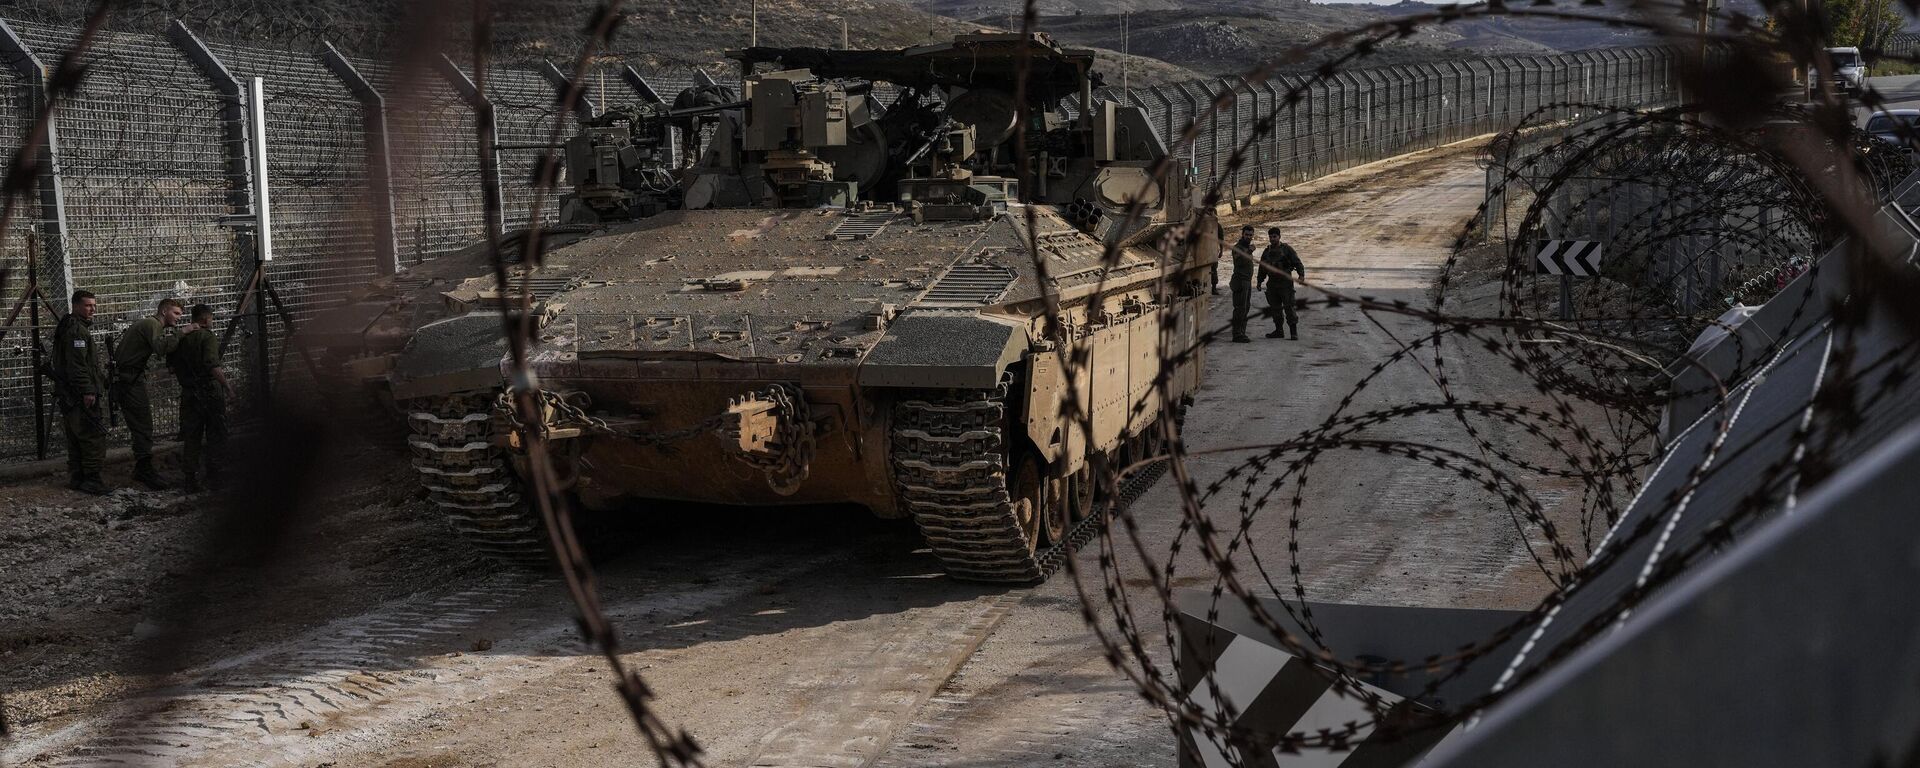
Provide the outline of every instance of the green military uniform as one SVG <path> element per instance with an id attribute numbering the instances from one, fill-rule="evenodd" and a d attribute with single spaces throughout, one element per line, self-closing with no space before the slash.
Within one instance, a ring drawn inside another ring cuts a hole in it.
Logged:
<path id="1" fill-rule="evenodd" d="M 1257 266 L 1253 256 L 1253 242 L 1248 238 L 1236 242 L 1233 247 L 1233 269 L 1229 280 L 1233 306 L 1232 321 L 1232 331 L 1234 340 L 1245 339 L 1251 307 L 1251 298 Z"/>
<path id="2" fill-rule="evenodd" d="M 1284 316 L 1286 328 L 1297 339 L 1297 316 L 1295 305 L 1294 285 L 1287 275 L 1297 273 L 1302 280 L 1305 276 L 1304 266 L 1295 250 L 1284 242 L 1266 246 L 1261 257 L 1263 267 L 1259 279 L 1264 283 L 1267 303 L 1266 314 L 1273 320 L 1275 327 L 1269 337 L 1280 337 L 1282 333 L 1282 320 Z"/>
<path id="3" fill-rule="evenodd" d="M 211 330 L 199 329 L 185 334 L 166 361 L 178 380 L 180 387 L 180 436 L 183 446 L 183 466 L 189 488 L 195 487 L 204 462 L 205 476 L 210 480 L 216 478 L 226 437 L 225 411 L 226 405 L 225 390 L 214 374 L 220 363 L 219 340 Z"/>
<path id="4" fill-rule="evenodd" d="M 113 352 L 114 367 L 113 394 L 115 405 L 124 418 L 130 434 L 132 450 L 136 460 L 135 477 L 145 480 L 143 476 L 152 473 L 152 453 L 153 449 L 151 405 L 144 378 L 152 357 L 169 355 L 178 345 L 180 336 L 168 333 L 158 317 L 146 317 L 135 322 L 123 332 Z"/>
<path id="5" fill-rule="evenodd" d="M 93 339 L 90 321 L 70 313 L 59 322 L 54 335 L 54 347 L 49 361 L 54 377 L 57 401 L 66 438 L 66 452 L 71 485 L 77 488 L 86 483 L 98 484 L 106 447 L 105 398 L 107 383 Z M 86 405 L 85 398 L 90 395 L 96 398 L 92 406 Z"/>

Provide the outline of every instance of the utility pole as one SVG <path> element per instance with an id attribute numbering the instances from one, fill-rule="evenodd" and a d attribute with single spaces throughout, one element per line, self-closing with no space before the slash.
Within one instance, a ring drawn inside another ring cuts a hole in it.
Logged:
<path id="1" fill-rule="evenodd" d="M 1720 7 L 1719 0 L 1704 0 L 1701 4 L 1701 12 L 1697 22 L 1698 47 L 1701 64 L 1704 67 L 1707 53 L 1708 36 L 1712 29 L 1712 16 Z"/>
<path id="2" fill-rule="evenodd" d="M 1122 16 L 1123 34 L 1123 57 L 1121 61 L 1123 92 L 1126 96 L 1129 105 L 1133 104 L 1130 88 L 1129 74 L 1130 54 L 1130 13 L 1123 12 Z"/>
<path id="3" fill-rule="evenodd" d="M 752 6 L 750 26 L 750 47 L 757 47 L 758 10 L 759 0 L 752 0 Z"/>
<path id="4" fill-rule="evenodd" d="M 840 20 L 842 29 L 841 42 L 841 50 L 851 50 L 849 32 L 849 23 L 847 18 L 843 16 Z"/>

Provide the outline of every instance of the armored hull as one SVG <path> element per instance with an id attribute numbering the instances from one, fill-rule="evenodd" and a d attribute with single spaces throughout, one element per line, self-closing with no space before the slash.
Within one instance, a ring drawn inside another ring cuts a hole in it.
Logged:
<path id="1" fill-rule="evenodd" d="M 545 389 L 564 393 L 583 416 L 554 430 L 576 492 L 591 507 L 618 508 L 631 499 L 668 499 L 754 505 L 852 502 L 884 517 L 914 517 L 953 573 L 983 580 L 1029 580 L 1040 576 L 1039 554 L 1094 503 L 1092 467 L 1138 454 L 1198 384 L 1198 355 L 1167 359 L 1162 350 L 1194 351 L 1207 299 L 1202 259 L 1175 260 L 1147 247 L 1120 247 L 1116 262 L 1103 266 L 1104 246 L 1045 206 L 1017 207 L 985 220 L 923 223 L 893 210 L 681 210 L 602 232 L 552 253 L 542 276 L 566 286 L 548 297 L 534 365 Z M 1080 419 L 1067 413 L 1069 379 L 1080 388 Z M 1089 362 L 1069 378 L 1064 361 L 1075 355 Z M 516 494 L 494 486 L 487 505 Z M 507 476 L 489 470 L 486 486 L 502 485 Z M 497 348 L 475 353 L 497 361 Z"/>
<path id="2" fill-rule="evenodd" d="M 857 503 L 882 516 L 913 518 L 951 574 L 976 580 L 1027 581 L 1043 577 L 1049 551 L 1064 546 L 1077 519 L 1092 520 L 1109 467 L 1148 456 L 1198 384 L 1200 326 L 1209 293 L 1200 282 L 1217 254 L 1216 223 L 1190 209 L 1183 175 L 1149 173 L 1168 154 L 1139 109 L 1091 101 L 1091 53 L 1060 48 L 1044 35 L 979 34 L 894 52 L 753 48 L 737 54 L 744 68 L 779 67 L 745 77 L 743 101 L 713 106 L 713 133 L 700 166 L 679 173 L 684 210 L 627 205 L 628 154 L 657 134 L 647 112 L 622 113 L 568 146 L 580 205 L 647 215 L 622 224 L 587 215 L 575 222 L 594 230 L 550 252 L 528 280 L 540 329 L 532 360 L 544 408 L 534 415 L 503 406 L 501 317 L 482 311 L 428 325 L 415 334 L 387 377 L 395 399 L 409 403 L 416 466 L 431 496 L 485 551 L 510 560 L 542 557 L 541 529 L 520 499 L 517 438 L 536 430 L 549 439 L 564 484 L 587 505 L 609 509 L 657 509 L 624 501 L 662 499 L 754 505 Z M 1054 108 L 1071 97 L 1079 106 L 1071 119 Z"/>

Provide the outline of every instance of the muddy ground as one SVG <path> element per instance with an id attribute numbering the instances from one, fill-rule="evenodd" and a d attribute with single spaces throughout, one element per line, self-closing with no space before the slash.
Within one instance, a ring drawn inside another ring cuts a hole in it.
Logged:
<path id="1" fill-rule="evenodd" d="M 398 450 L 374 449 L 333 455 L 326 460 L 334 482 L 315 505 L 294 509 L 260 509 L 225 495 L 143 491 L 124 476 L 126 467 L 110 467 L 106 476 L 120 487 L 106 498 L 67 490 L 58 475 L 7 484 L 0 492 L 5 519 L 0 546 L 0 682 L 10 722 L 18 728 L 83 710 L 139 684 L 157 665 L 189 664 L 298 634 L 328 617 L 350 615 L 400 596 L 470 581 L 490 567 L 449 547 L 449 534 L 429 506 L 420 501 Z M 285 539 L 277 546 L 244 553 L 215 549 L 211 529 L 234 518 L 223 514 L 229 504 L 243 507 L 234 514 L 261 524 L 268 517 L 283 516 Z"/>

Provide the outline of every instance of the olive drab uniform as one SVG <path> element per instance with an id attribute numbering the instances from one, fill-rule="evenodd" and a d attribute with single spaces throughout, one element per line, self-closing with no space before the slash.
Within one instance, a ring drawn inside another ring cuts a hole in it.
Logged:
<path id="1" fill-rule="evenodd" d="M 151 405 L 145 381 L 145 375 L 152 357 L 169 355 L 177 346 L 181 337 L 169 332 L 157 317 L 145 317 L 135 322 L 123 332 L 113 352 L 114 369 L 112 390 L 115 406 L 124 417 L 130 434 L 132 450 L 136 460 L 134 477 L 152 485 L 157 476 L 152 467 L 153 442 Z"/>
<path id="2" fill-rule="evenodd" d="M 1298 339 L 1297 328 L 1298 320 L 1295 305 L 1295 287 L 1288 275 L 1297 273 L 1302 280 L 1305 276 L 1304 266 L 1295 250 L 1289 245 L 1283 242 L 1268 245 L 1264 250 L 1261 257 L 1263 268 L 1258 279 L 1264 283 L 1267 304 L 1266 313 L 1274 323 L 1274 330 L 1268 336 L 1277 338 L 1282 335 L 1282 320 L 1285 320 L 1285 329 L 1294 339 Z"/>
<path id="3" fill-rule="evenodd" d="M 212 480 L 217 477 L 226 436 L 226 398 L 223 386 L 214 374 L 220 363 L 218 338 L 210 329 L 199 329 L 186 334 L 167 358 L 167 364 L 180 383 L 180 438 L 183 445 L 182 462 L 187 485 L 191 489 L 197 486 L 203 469 L 205 478 Z"/>
<path id="4" fill-rule="evenodd" d="M 98 485 L 107 441 L 105 402 L 108 385 L 93 338 L 90 321 L 69 312 L 58 324 L 54 336 L 54 346 L 49 362 L 55 385 L 56 397 L 66 438 L 67 461 L 71 485 L 77 488 L 86 482 Z M 95 398 L 93 405 L 87 406 L 85 398 L 90 395 Z"/>
<path id="5" fill-rule="evenodd" d="M 1258 271 L 1253 255 L 1253 241 L 1249 238 L 1244 238 L 1233 245 L 1233 267 L 1230 279 L 1230 287 L 1233 307 L 1232 324 L 1233 339 L 1238 340 L 1246 339 L 1247 326 L 1251 308 L 1251 297 L 1254 284 L 1254 273 Z"/>

